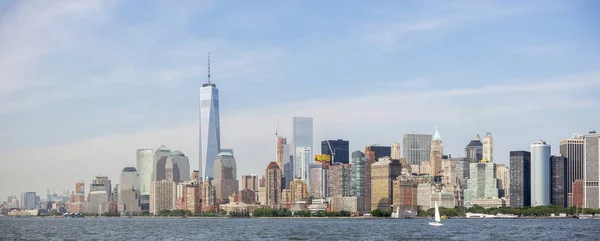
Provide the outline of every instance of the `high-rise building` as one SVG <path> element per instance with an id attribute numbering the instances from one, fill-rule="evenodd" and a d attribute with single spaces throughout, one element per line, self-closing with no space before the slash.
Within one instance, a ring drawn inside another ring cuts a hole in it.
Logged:
<path id="1" fill-rule="evenodd" d="M 171 154 L 167 159 L 167 164 L 166 168 L 167 172 L 167 180 L 177 182 L 181 182 L 190 180 L 190 166 L 189 159 L 183 152 L 176 150 L 171 153 Z"/>
<path id="2" fill-rule="evenodd" d="M 282 170 L 283 173 L 284 171 L 284 177 L 286 180 L 286 182 L 291 181 L 291 179 L 286 179 L 290 177 L 285 176 L 286 171 L 285 169 L 285 165 L 289 158 L 290 153 L 289 152 L 289 146 L 287 143 L 287 139 L 283 137 L 278 136 L 277 140 L 276 153 L 276 161 L 278 165 Z M 286 185 L 288 185 L 287 182 Z"/>
<path id="3" fill-rule="evenodd" d="M 417 190 L 418 182 L 406 175 L 401 175 L 396 178 L 393 182 L 393 189 L 392 187 L 393 198 L 392 200 L 394 208 L 399 208 L 404 211 L 409 210 L 416 215 L 417 197 Z"/>
<path id="4" fill-rule="evenodd" d="M 365 196 L 365 171 L 366 167 L 365 156 L 361 151 L 355 151 L 352 153 L 351 170 L 351 196 L 355 197 L 359 197 L 359 206 L 361 211 L 364 204 L 362 204 Z"/>
<path id="5" fill-rule="evenodd" d="M 572 193 L 572 183 L 576 180 L 583 180 L 584 176 L 584 153 L 583 138 L 582 136 L 574 135 L 573 138 L 562 140 L 560 142 L 560 154 L 567 159 L 567 165 L 565 168 L 567 171 L 566 182 L 567 180 L 566 193 Z"/>
<path id="6" fill-rule="evenodd" d="M 322 162 L 316 162 L 309 165 L 310 178 L 309 179 L 308 186 L 309 196 L 316 198 L 320 198 L 328 196 L 328 192 L 327 171 L 328 165 L 326 165 Z"/>
<path id="7" fill-rule="evenodd" d="M 201 180 L 200 176 L 200 171 L 198 170 L 194 170 L 193 172 L 192 170 L 192 174 L 190 180 L 193 181 L 198 182 L 198 184 Z"/>
<path id="8" fill-rule="evenodd" d="M 482 162 L 478 163 L 470 163 L 470 177 L 467 181 L 467 186 L 468 188 L 464 190 L 464 203 L 467 208 L 473 206 L 472 201 L 476 200 L 480 200 L 499 199 L 498 179 L 496 177 L 496 170 L 495 163 L 487 162 Z"/>
<path id="9" fill-rule="evenodd" d="M 291 151 L 293 152 L 294 158 L 294 166 L 297 162 L 296 151 L 298 147 L 308 147 L 313 150 L 313 117 L 293 117 L 293 126 L 292 147 Z M 294 167 L 296 171 L 297 168 L 298 167 Z"/>
<path id="10" fill-rule="evenodd" d="M 163 180 L 161 181 L 154 181 L 151 183 L 150 194 L 150 213 L 157 215 L 159 211 L 166 210 L 171 210 L 175 209 L 176 195 L 176 186 L 175 182 L 172 182 Z"/>
<path id="11" fill-rule="evenodd" d="M 152 181 L 159 181 L 166 180 L 166 167 L 167 159 L 171 154 L 171 150 L 165 146 L 163 144 L 162 146 L 158 148 L 154 154 L 153 163 L 154 167 L 153 172 L 153 177 Z"/>
<path id="12" fill-rule="evenodd" d="M 217 156 L 214 162 L 214 181 L 213 181 L 216 191 L 216 195 L 217 199 L 226 200 L 233 193 L 239 190 L 239 182 L 237 179 L 237 167 L 235 159 L 232 153 L 224 152 L 220 152 Z"/>
<path id="13" fill-rule="evenodd" d="M 567 174 L 567 159 L 562 156 L 551 156 L 551 162 L 550 167 L 551 171 L 551 181 L 550 185 L 551 189 L 550 191 L 551 199 L 550 201 L 552 205 L 567 207 L 567 203 L 568 193 L 566 192 L 567 180 L 566 178 Z"/>
<path id="14" fill-rule="evenodd" d="M 349 156 L 349 141 L 340 139 L 336 139 L 338 140 L 325 140 L 321 142 L 321 154 L 324 154 L 332 156 L 333 162 L 337 162 L 345 164 L 349 164 L 350 159 Z M 332 149 L 335 154 L 336 155 L 333 155 L 332 151 Z"/>
<path id="15" fill-rule="evenodd" d="M 221 149 L 220 142 L 219 94 L 218 89 L 214 83 L 211 83 L 210 76 L 210 55 L 208 61 L 208 74 L 207 83 L 204 83 L 200 89 L 200 148 L 200 158 L 199 162 L 200 172 L 202 175 L 202 169 L 204 163 L 206 166 L 204 177 L 212 178 L 213 173 L 214 161 Z"/>
<path id="16" fill-rule="evenodd" d="M 442 139 L 438 131 L 437 127 L 431 143 L 431 154 L 430 158 L 431 164 L 431 171 L 430 175 L 433 176 L 439 176 L 441 171 L 442 171 L 442 162 L 443 148 L 443 144 Z"/>
<path id="17" fill-rule="evenodd" d="M 460 187 L 464 189 L 467 187 L 467 181 L 469 177 L 470 172 L 469 174 L 470 163 L 468 159 L 466 158 L 461 157 L 457 158 L 451 158 L 451 159 L 455 164 L 455 168 L 457 181 Z"/>
<path id="18" fill-rule="evenodd" d="M 483 159 L 483 145 L 482 143 L 479 135 L 477 135 L 475 140 L 472 140 L 465 148 L 465 155 L 467 159 L 468 159 L 470 163 L 477 163 Z"/>
<path id="19" fill-rule="evenodd" d="M 585 207 L 584 206 L 584 180 L 575 180 L 572 185 L 572 205 L 570 206 L 575 206 L 581 208 Z"/>
<path id="20" fill-rule="evenodd" d="M 401 153 L 401 148 L 400 143 L 392 143 L 391 150 L 391 159 L 400 160 L 402 158 Z"/>
<path id="21" fill-rule="evenodd" d="M 21 207 L 27 209 L 32 209 L 36 207 L 37 206 L 36 199 L 36 192 L 23 192 L 21 195 Z"/>
<path id="22" fill-rule="evenodd" d="M 509 198 L 511 207 L 526 207 L 531 206 L 531 156 L 530 152 L 524 151 L 510 151 L 510 187 Z"/>
<path id="23" fill-rule="evenodd" d="M 289 181 L 287 180 L 294 180 L 294 176 L 295 172 L 294 162 L 295 150 L 291 150 L 291 149 L 293 145 L 290 143 L 284 145 L 284 156 L 283 154 L 284 162 L 284 167 L 283 171 L 284 175 L 284 179 L 286 180 L 285 187 L 289 189 Z"/>
<path id="24" fill-rule="evenodd" d="M 247 190 L 258 191 L 258 176 L 253 174 L 251 175 L 245 175 L 241 176 L 242 190 Z"/>
<path id="25" fill-rule="evenodd" d="M 584 208 L 589 208 L 596 209 L 600 208 L 600 189 L 599 185 L 600 181 L 600 134 L 597 134 L 594 130 L 588 134 L 584 135 L 584 169 L 585 171 L 583 180 L 584 182 Z"/>
<path id="26" fill-rule="evenodd" d="M 550 165 L 551 149 L 550 145 L 547 145 L 545 141 L 540 140 L 531 145 L 531 206 L 545 206 L 550 204 L 550 182 L 551 178 L 550 171 Z"/>
<path id="27" fill-rule="evenodd" d="M 508 198 L 509 196 L 510 190 L 510 171 L 509 167 L 504 164 L 496 164 L 496 177 L 499 181 L 498 186 L 499 191 L 500 189 L 500 193 L 499 197 L 503 197 Z"/>
<path id="28" fill-rule="evenodd" d="M 291 202 L 296 202 L 307 199 L 308 198 L 307 187 L 306 183 L 301 179 L 294 179 L 290 184 L 291 190 L 290 188 L 291 194 Z"/>
<path id="29" fill-rule="evenodd" d="M 403 156 L 409 164 L 414 165 L 420 165 L 424 161 L 430 162 L 430 150 L 432 139 L 432 134 L 413 134 L 404 134 L 402 143 L 403 147 Z"/>
<path id="30" fill-rule="evenodd" d="M 125 167 L 122 171 L 120 176 L 118 192 L 117 197 L 118 195 L 118 211 L 122 213 L 137 213 L 141 211 L 140 202 L 140 187 L 139 174 L 135 167 Z"/>
<path id="31" fill-rule="evenodd" d="M 69 209 L 70 214 L 71 213 L 81 213 L 85 212 L 85 185 L 83 181 L 76 183 L 75 187 L 75 191 L 71 194 Z"/>
<path id="32" fill-rule="evenodd" d="M 379 159 L 379 161 L 372 164 L 371 167 L 371 210 L 380 209 L 380 210 L 391 211 L 392 202 L 393 194 L 393 182 L 401 173 L 401 168 L 399 160 L 392 160 L 387 157 Z"/>
<path id="33" fill-rule="evenodd" d="M 96 176 L 90 185 L 90 191 L 88 195 L 88 201 L 87 212 L 101 214 L 109 211 L 109 201 L 111 198 L 112 189 L 111 182 L 106 176 Z"/>
<path id="34" fill-rule="evenodd" d="M 281 186 L 282 174 L 281 170 L 276 162 L 270 162 L 265 171 L 265 179 L 266 177 L 265 183 L 266 205 L 276 205 L 281 204 L 282 200 L 281 190 L 282 190 Z"/>
<path id="35" fill-rule="evenodd" d="M 202 210 L 204 211 L 212 210 L 216 209 L 214 208 L 217 204 L 216 193 L 216 188 L 208 181 L 207 181 L 203 183 L 202 188 L 201 194 L 202 198 Z"/>
<path id="36" fill-rule="evenodd" d="M 491 162 L 493 162 L 493 139 L 490 132 L 489 131 L 483 139 L 483 143 L 482 158 L 484 158 Z"/>
<path id="37" fill-rule="evenodd" d="M 329 197 L 350 197 L 351 175 L 351 164 L 333 163 L 328 170 Z"/>
<path id="38" fill-rule="evenodd" d="M 311 163 L 312 157 L 312 152 L 310 147 L 297 147 L 296 150 L 296 163 L 294 164 L 295 168 L 295 178 L 299 178 L 307 182 L 309 182 L 309 164 Z"/>
<path id="39" fill-rule="evenodd" d="M 153 180 L 154 164 L 154 159 L 153 155 L 154 153 L 152 149 L 138 149 L 136 152 L 137 159 L 136 164 L 137 170 L 139 174 L 140 186 L 140 191 L 141 197 L 140 204 L 143 210 L 149 210 L 149 204 L 150 184 Z"/>

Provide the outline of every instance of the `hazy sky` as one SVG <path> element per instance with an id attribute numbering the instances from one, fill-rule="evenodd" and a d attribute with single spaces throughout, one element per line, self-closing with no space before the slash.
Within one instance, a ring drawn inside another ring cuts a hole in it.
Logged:
<path id="1" fill-rule="evenodd" d="M 107 175 L 116 184 L 123 166 L 136 166 L 136 149 L 166 147 L 180 150 L 190 157 L 192 169 L 198 169 L 198 108 L 199 88 L 206 80 L 206 54 L 212 52 L 212 79 L 220 91 L 222 148 L 235 148 L 239 174 L 264 173 L 267 163 L 275 159 L 275 128 L 280 121 L 279 133 L 290 137 L 292 116 L 314 116 L 315 150 L 320 150 L 320 140 L 341 138 L 349 140 L 351 150 L 363 150 L 368 143 L 389 144 L 402 141 L 402 134 L 412 132 L 433 133 L 437 124 L 443 139 L 445 154 L 464 155 L 464 147 L 478 134 L 493 133 L 495 161 L 506 164 L 510 150 L 528 150 L 531 143 L 540 138 L 552 144 L 552 152 L 557 153 L 559 140 L 576 133 L 600 128 L 600 22 L 598 1 L 349 1 L 96 1 L 10 1 L 0 1 L 0 124 L 3 128 L 0 132 L 0 197 L 30 191 L 74 189 L 75 182 L 82 180 L 88 185 L 97 174 Z"/>

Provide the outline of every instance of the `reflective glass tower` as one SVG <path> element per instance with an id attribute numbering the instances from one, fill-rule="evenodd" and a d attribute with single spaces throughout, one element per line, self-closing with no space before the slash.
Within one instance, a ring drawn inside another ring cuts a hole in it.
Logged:
<path id="1" fill-rule="evenodd" d="M 550 204 L 550 182 L 551 172 L 550 174 L 551 149 L 550 145 L 547 145 L 545 141 L 541 140 L 531 145 L 531 206 L 544 206 Z"/>
<path id="2" fill-rule="evenodd" d="M 218 89 L 215 84 L 210 82 L 210 56 L 209 54 L 208 63 L 208 80 L 200 89 L 200 158 L 199 162 L 200 175 L 202 172 L 203 163 L 206 165 L 204 177 L 213 177 L 213 167 L 214 161 L 220 150 L 220 132 L 219 109 L 219 104 Z M 201 180 L 205 180 L 202 177 Z"/>

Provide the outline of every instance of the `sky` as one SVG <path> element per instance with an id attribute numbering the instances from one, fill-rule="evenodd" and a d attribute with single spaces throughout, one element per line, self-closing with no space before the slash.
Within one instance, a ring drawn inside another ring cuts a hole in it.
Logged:
<path id="1" fill-rule="evenodd" d="M 116 185 L 123 167 L 136 165 L 136 149 L 165 146 L 182 151 L 189 157 L 192 169 L 198 169 L 199 87 L 206 82 L 207 52 L 211 52 L 211 80 L 219 87 L 222 148 L 234 148 L 239 174 L 263 174 L 267 164 L 275 159 L 276 132 L 291 138 L 292 117 L 309 116 L 314 118 L 314 147 L 318 152 L 321 139 L 349 139 L 351 151 L 362 150 L 370 143 L 385 145 L 401 141 L 404 133 L 434 133 L 437 126 L 443 139 L 445 155 L 464 156 L 464 148 L 476 135 L 491 132 L 494 139 L 494 162 L 507 164 L 510 150 L 527 150 L 534 141 L 544 139 L 552 146 L 552 153 L 558 153 L 559 140 L 600 128 L 600 33 L 597 1 L 201 1 L 137 1 L 97 0 L 77 1 L 0 1 L 0 127 L 0 198 L 34 190 L 44 197 L 47 190 L 73 190 L 76 182 L 83 180 L 88 185 L 96 175 L 107 175 Z"/>

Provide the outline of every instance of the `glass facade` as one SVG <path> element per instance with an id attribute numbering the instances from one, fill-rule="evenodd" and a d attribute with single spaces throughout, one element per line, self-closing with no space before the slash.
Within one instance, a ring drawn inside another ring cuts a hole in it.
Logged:
<path id="1" fill-rule="evenodd" d="M 294 160 L 296 160 L 296 151 L 298 147 L 309 147 L 312 151 L 313 147 L 313 117 L 294 117 L 293 120 L 293 134 L 292 132 L 293 137 L 292 144 L 293 146 L 292 151 L 294 156 Z"/>
<path id="2" fill-rule="evenodd" d="M 365 185 L 365 156 L 361 151 L 356 151 L 352 153 L 351 170 L 351 196 L 355 197 L 359 197 L 361 198 L 365 196 L 364 183 Z"/>
<path id="3" fill-rule="evenodd" d="M 545 141 L 540 140 L 531 145 L 531 206 L 545 206 L 550 204 L 550 164 L 551 150 L 550 145 L 547 145 Z"/>
<path id="4" fill-rule="evenodd" d="M 349 156 L 349 141 L 348 141 L 340 139 L 336 140 L 325 140 L 321 142 L 321 154 L 326 154 L 332 156 L 332 151 L 331 153 L 330 147 L 332 148 L 335 153 L 335 157 L 333 161 L 344 164 L 349 164 L 350 159 Z"/>
<path id="5" fill-rule="evenodd" d="M 140 184 L 140 191 L 142 195 L 148 195 L 150 192 L 150 184 L 152 180 L 152 176 L 154 167 L 153 164 L 153 150 L 149 149 L 140 149 L 136 151 L 137 157 L 137 164 L 136 168 L 139 174 Z"/>
<path id="6" fill-rule="evenodd" d="M 432 139 L 432 134 L 403 134 L 403 156 L 409 164 L 420 165 L 420 163 L 424 161 L 429 162 L 430 160 L 430 151 Z"/>
<path id="7" fill-rule="evenodd" d="M 531 164 L 531 156 L 530 152 L 524 151 L 510 151 L 510 187 L 509 198 L 511 207 L 527 207 L 531 205 L 531 196 L 530 192 L 531 188 L 531 178 L 530 174 Z"/>
<path id="8" fill-rule="evenodd" d="M 200 174 L 202 174 L 202 168 L 205 163 L 205 170 L 204 177 L 212 178 L 214 174 L 213 172 L 214 161 L 220 150 L 220 131 L 219 108 L 219 104 L 218 89 L 215 84 L 210 83 L 206 83 L 200 89 L 200 158 L 199 162 Z"/>
<path id="9" fill-rule="evenodd" d="M 565 207 L 567 206 L 567 198 L 568 196 L 566 190 L 567 182 L 566 177 L 567 179 L 567 171 L 566 166 L 567 158 L 560 156 L 552 156 L 551 159 L 551 204 L 558 206 Z"/>

